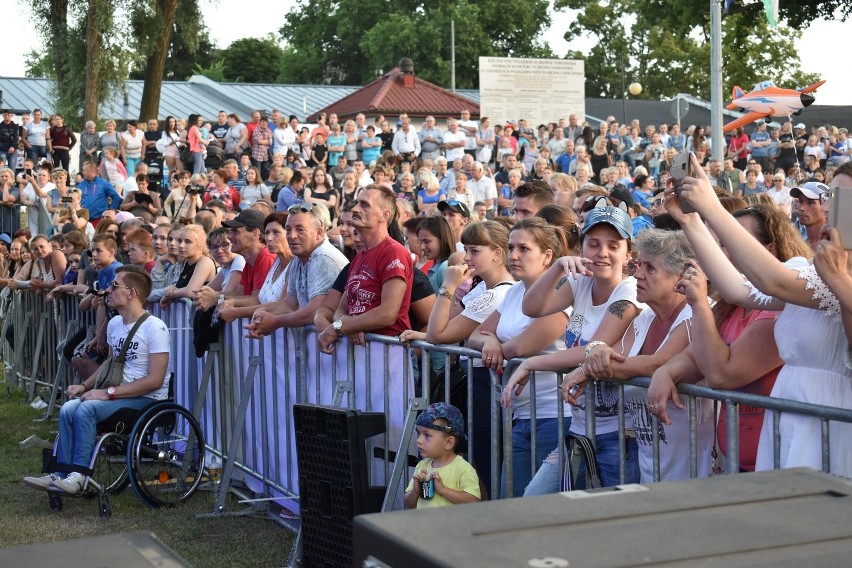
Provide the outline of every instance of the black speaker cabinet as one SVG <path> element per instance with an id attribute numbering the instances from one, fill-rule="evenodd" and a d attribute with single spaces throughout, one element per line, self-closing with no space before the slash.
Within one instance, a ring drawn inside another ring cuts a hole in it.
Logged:
<path id="1" fill-rule="evenodd" d="M 330 566 L 349 566 L 352 561 L 352 520 L 355 515 L 380 511 L 385 487 L 369 487 L 368 462 L 365 445 L 365 439 L 385 432 L 385 414 L 377 412 L 367 413 L 333 407 L 296 404 L 294 408 L 294 420 L 299 477 L 300 503 L 303 544 L 303 567 Z"/>
<path id="2" fill-rule="evenodd" d="M 355 546 L 353 566 L 405 568 L 434 567 L 503 567 L 522 568 L 663 566 L 684 568 L 707 567 L 849 566 L 852 543 L 852 481 L 803 468 L 644 485 L 628 485 L 618 489 L 582 491 L 527 498 L 519 498 L 439 508 L 358 516 L 354 523 Z"/>

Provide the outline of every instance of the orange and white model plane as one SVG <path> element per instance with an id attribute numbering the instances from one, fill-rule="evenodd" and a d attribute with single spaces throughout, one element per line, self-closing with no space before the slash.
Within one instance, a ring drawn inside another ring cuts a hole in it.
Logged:
<path id="1" fill-rule="evenodd" d="M 745 93 L 738 85 L 733 88 L 732 102 L 725 108 L 746 113 L 745 115 L 723 126 L 723 132 L 729 132 L 739 127 L 761 119 L 767 118 L 767 122 L 771 122 L 771 117 L 780 118 L 798 115 L 815 101 L 815 97 L 811 93 L 824 84 L 825 79 L 801 89 L 786 89 L 775 86 L 773 82 L 768 80 L 758 83 L 752 91 Z"/>

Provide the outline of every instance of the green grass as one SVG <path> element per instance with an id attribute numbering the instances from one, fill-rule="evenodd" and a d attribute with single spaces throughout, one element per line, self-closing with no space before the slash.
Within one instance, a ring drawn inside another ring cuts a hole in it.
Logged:
<path id="1" fill-rule="evenodd" d="M 10 398 L 0 394 L 0 548 L 143 530 L 152 532 L 193 566 L 281 566 L 286 564 L 294 537 L 292 533 L 260 513 L 251 516 L 235 517 L 196 518 L 196 514 L 212 511 L 214 496 L 211 492 L 199 491 L 183 506 L 165 509 L 150 509 L 140 501 L 131 488 L 111 497 L 112 517 L 106 520 L 98 517 L 97 499 L 65 498 L 62 512 L 50 511 L 46 494 L 22 485 L 21 478 L 27 475 L 38 475 L 41 470 L 41 448 L 20 448 L 19 442 L 34 434 L 45 440 L 54 440 L 58 422 L 33 422 L 44 413 L 33 409 L 26 402 L 24 393 L 14 392 Z M 231 496 L 226 510 L 237 511 L 244 507 Z"/>

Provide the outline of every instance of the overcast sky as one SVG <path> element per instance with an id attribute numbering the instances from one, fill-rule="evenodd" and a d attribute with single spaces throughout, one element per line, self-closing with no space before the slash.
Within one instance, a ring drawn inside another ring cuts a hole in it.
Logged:
<path id="1" fill-rule="evenodd" d="M 816 104 L 848 105 L 852 103 L 852 76 L 846 64 L 846 39 L 852 36 L 852 20 L 846 22 L 828 21 L 816 21 L 806 30 L 798 44 L 803 70 L 817 74 L 828 82 L 818 91 Z M 294 4 L 293 0 L 286 0 L 273 4 L 266 0 L 202 0 L 209 7 L 204 10 L 205 22 L 212 38 L 221 47 L 227 47 L 232 41 L 245 37 L 260 37 L 277 32 L 286 17 L 287 8 Z M 29 10 L 21 0 L 3 0 L 3 2 L 16 2 L 18 9 L 4 10 L 4 53 L 0 60 L 0 76 L 24 76 L 24 54 L 33 49 L 39 39 L 31 30 L 28 18 Z M 554 17 L 554 23 L 544 36 L 557 54 L 562 55 L 571 47 L 578 49 L 588 49 L 592 42 L 581 40 L 570 46 L 561 36 L 571 16 L 556 13 Z M 842 50 L 841 54 L 825 55 L 828 47 Z M 274 12 L 270 10 L 270 5 L 276 5 Z M 729 90 L 730 86 L 724 86 L 725 93 Z"/>

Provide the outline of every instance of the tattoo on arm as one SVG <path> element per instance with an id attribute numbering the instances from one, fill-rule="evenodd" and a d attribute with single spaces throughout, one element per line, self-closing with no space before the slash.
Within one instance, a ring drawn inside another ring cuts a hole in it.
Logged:
<path id="1" fill-rule="evenodd" d="M 625 300 L 621 300 L 610 304 L 608 308 L 608 312 L 614 315 L 620 319 L 623 319 L 624 314 L 627 308 L 632 305 L 630 301 Z"/>

